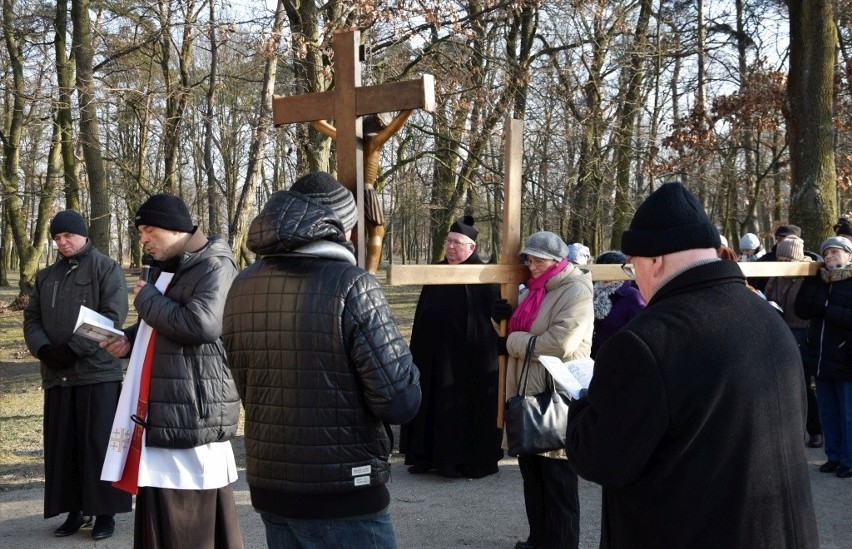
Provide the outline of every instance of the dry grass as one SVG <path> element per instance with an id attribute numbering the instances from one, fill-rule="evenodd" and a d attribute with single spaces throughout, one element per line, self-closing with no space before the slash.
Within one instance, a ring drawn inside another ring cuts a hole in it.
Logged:
<path id="1" fill-rule="evenodd" d="M 42 437 L 42 412 L 43 402 L 38 362 L 29 353 L 24 342 L 22 326 L 23 312 L 11 310 L 8 306 L 18 294 L 17 279 L 11 287 L 0 287 L 0 491 L 15 490 L 43 482 Z M 386 287 L 385 291 L 403 335 L 408 341 L 420 287 Z M 128 275 L 128 287 L 132 288 L 137 276 L 134 272 Z M 131 299 L 130 313 L 127 324 L 136 321 Z M 382 272 L 378 279 L 384 281 Z M 241 453 L 236 446 L 235 451 Z"/>

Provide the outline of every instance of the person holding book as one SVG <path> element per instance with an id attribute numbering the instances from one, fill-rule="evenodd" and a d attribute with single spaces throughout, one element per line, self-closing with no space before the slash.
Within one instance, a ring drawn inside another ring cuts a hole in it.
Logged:
<path id="1" fill-rule="evenodd" d="M 602 345 L 595 358 L 594 375 L 586 396 L 570 403 L 566 440 L 567 459 L 581 477 L 602 485 L 601 547 L 782 547 L 817 548 L 819 543 L 803 436 L 806 409 L 802 363 L 795 339 L 777 311 L 747 286 L 739 265 L 717 258 L 720 236 L 698 199 L 679 182 L 662 185 L 639 206 L 620 243 L 628 259 L 624 272 L 635 280 L 648 306 Z"/>
<path id="2" fill-rule="evenodd" d="M 24 336 L 29 351 L 40 360 L 42 384 L 44 391 L 44 421 L 43 425 L 45 478 L 44 517 L 49 518 L 67 512 L 66 521 L 53 532 L 58 537 L 74 535 L 82 527 L 92 525 L 91 516 L 96 516 L 92 534 L 93 539 L 109 538 L 114 532 L 114 514 L 131 512 L 131 496 L 100 480 L 100 473 L 121 388 L 123 375 L 121 362 L 99 347 L 98 342 L 73 332 L 82 304 L 99 313 L 119 326 L 125 321 L 128 310 L 128 293 L 123 271 L 117 263 L 94 248 L 89 240 L 86 222 L 77 211 L 65 210 L 56 214 L 50 223 L 49 232 L 60 253 L 54 263 L 38 272 L 24 315 Z"/>
<path id="3" fill-rule="evenodd" d="M 567 260 L 568 248 L 558 235 L 546 230 L 529 235 L 519 256 L 531 272 L 526 288 L 514 312 L 505 300 L 496 300 L 491 308 L 494 321 L 509 320 L 508 335 L 498 340 L 498 353 L 508 356 L 506 395 L 511 396 L 519 394 L 522 370 L 530 339 L 536 338 L 524 395 L 534 395 L 545 391 L 549 384 L 547 372 L 537 358 L 544 354 L 566 361 L 590 357 L 594 321 L 592 301 L 593 295 L 591 276 Z M 551 548 L 576 548 L 579 544 L 579 504 L 577 475 L 566 460 L 565 450 L 561 449 L 543 454 L 518 456 L 518 463 L 522 475 L 525 506 L 529 525 L 529 537 L 515 545 L 516 549 Z"/>
<path id="4" fill-rule="evenodd" d="M 182 198 L 166 193 L 153 194 L 137 209 L 134 221 L 146 253 L 152 257 L 150 280 L 138 279 L 133 290 L 138 322 L 125 330 L 125 335 L 102 345 L 114 356 L 130 358 L 126 385 L 138 384 L 138 399 L 132 399 L 129 409 L 121 407 L 112 430 L 118 434 L 101 474 L 136 496 L 134 532 L 134 548 L 186 547 L 239 549 L 243 547 L 233 488 L 238 473 L 230 438 L 236 433 L 240 410 L 239 396 L 228 365 L 220 336 L 226 295 L 238 271 L 229 245 L 219 237 L 207 237 L 194 222 Z M 113 447 L 128 448 L 121 468 L 111 468 Z M 121 443 L 127 428 L 134 433 L 130 446 Z"/>

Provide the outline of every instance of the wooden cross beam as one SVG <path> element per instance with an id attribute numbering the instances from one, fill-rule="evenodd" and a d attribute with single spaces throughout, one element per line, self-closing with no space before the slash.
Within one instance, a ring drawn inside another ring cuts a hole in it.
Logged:
<path id="1" fill-rule="evenodd" d="M 528 278 L 529 274 L 525 266 L 519 265 L 458 265 L 453 267 L 420 265 L 394 265 L 388 268 L 387 283 L 392 286 L 440 284 L 465 284 L 523 282 Z M 815 274 L 823 264 L 811 262 L 745 262 L 738 265 L 746 277 L 785 277 L 808 276 Z M 581 266 L 583 270 L 589 271 L 595 281 L 611 281 L 628 279 L 619 265 L 602 265 Z"/>
<path id="2" fill-rule="evenodd" d="M 336 137 L 337 179 L 351 191 L 355 193 L 358 213 L 357 238 L 357 260 L 359 266 L 365 267 L 364 170 L 362 117 L 366 115 L 414 109 L 435 110 L 434 78 L 427 74 L 416 80 L 382 84 L 362 87 L 359 52 L 360 31 L 351 29 L 336 32 L 333 38 L 333 51 L 334 90 L 287 97 L 273 96 L 273 125 L 278 126 L 291 123 L 322 121 L 331 119 L 335 121 Z"/>

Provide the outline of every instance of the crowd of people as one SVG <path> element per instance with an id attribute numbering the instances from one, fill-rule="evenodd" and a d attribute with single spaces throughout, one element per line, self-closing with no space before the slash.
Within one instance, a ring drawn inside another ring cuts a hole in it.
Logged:
<path id="1" fill-rule="evenodd" d="M 40 361 L 44 391 L 45 518 L 68 515 L 53 535 L 70 536 L 90 525 L 95 540 L 113 536 L 116 513 L 130 512 L 135 494 L 134 547 L 243 547 L 233 488 L 238 475 L 231 443 L 244 407 L 247 479 L 253 508 L 262 516 L 268 547 L 396 546 L 387 486 L 394 443 L 391 425 L 401 425 L 399 446 L 409 473 L 475 479 L 497 473 L 507 447 L 506 435 L 497 424 L 498 356 L 507 357 L 506 394 L 533 398 L 555 383 L 539 358 L 594 359 L 593 381 L 569 404 L 562 448 L 517 456 L 529 531 L 515 549 L 579 547 L 578 476 L 602 485 L 601 546 L 727 546 L 818 547 L 816 525 L 804 448 L 824 447 L 826 458 L 819 471 L 852 478 L 852 267 L 852 225 L 842 218 L 816 254 L 807 250 L 797 225 L 779 225 L 769 252 L 755 232 L 742 235 L 737 252 L 729 248 L 695 196 L 679 183 L 662 184 L 637 210 L 617 249 L 599 253 L 545 230 L 526 236 L 518 259 L 530 271 L 516 305 L 501 297 L 497 284 L 424 285 L 417 304 L 410 343 L 405 342 L 377 279 L 356 264 L 351 235 L 358 218 L 353 195 L 329 174 L 314 171 L 271 196 L 251 223 L 246 244 L 258 259 L 240 273 L 227 242 L 202 234 L 182 198 L 164 193 L 152 195 L 136 210 L 135 223 L 151 269 L 131 290 L 138 322 L 122 328 L 128 312 L 128 291 L 120 265 L 91 247 L 84 217 L 70 209 L 57 213 L 49 228 L 60 255 L 39 273 L 23 319 L 27 347 Z M 475 218 L 464 214 L 448 228 L 443 265 L 482 265 Z M 820 262 L 817 275 L 746 279 L 736 261 Z M 100 343 L 74 331 L 81 306 L 95 310 L 122 331 Z M 592 281 L 589 264 L 621 266 L 624 276 Z"/>

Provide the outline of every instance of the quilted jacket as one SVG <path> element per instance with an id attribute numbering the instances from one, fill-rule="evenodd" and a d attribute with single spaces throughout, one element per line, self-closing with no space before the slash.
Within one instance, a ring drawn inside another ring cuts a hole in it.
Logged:
<path id="1" fill-rule="evenodd" d="M 179 257 L 176 265 L 165 267 L 168 272 L 174 270 L 174 275 L 164 295 L 152 284 L 145 285 L 135 297 L 134 304 L 139 316 L 156 331 L 151 370 L 151 382 L 146 430 L 146 442 L 149 446 L 173 448 L 191 448 L 211 442 L 225 441 L 235 434 L 239 417 L 239 398 L 227 364 L 223 345 L 220 338 L 222 313 L 227 292 L 237 271 L 230 249 L 226 243 L 215 237 L 208 239 L 197 230 L 186 247 L 187 251 Z M 138 324 L 125 331 L 130 340 L 134 340 Z M 158 265 L 153 268 L 155 280 L 163 266 Z"/>
<path id="2" fill-rule="evenodd" d="M 245 412 L 247 475 L 254 508 L 294 518 L 326 518 L 367 514 L 385 508 L 389 500 L 385 484 L 389 478 L 392 444 L 385 423 L 397 424 L 409 421 L 416 413 L 420 402 L 419 374 L 376 278 L 355 265 L 352 249 L 335 214 L 320 204 L 294 191 L 275 192 L 250 227 L 247 246 L 260 258 L 236 277 L 225 307 L 223 337 Z"/>

